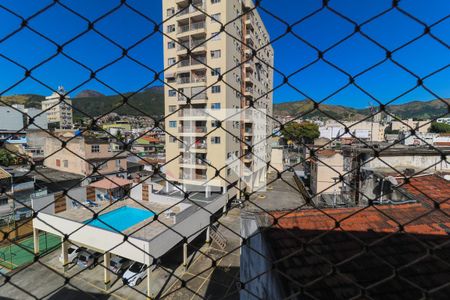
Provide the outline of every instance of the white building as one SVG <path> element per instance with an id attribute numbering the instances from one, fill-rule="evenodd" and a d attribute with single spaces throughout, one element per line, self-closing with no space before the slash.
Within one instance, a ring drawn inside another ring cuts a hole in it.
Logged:
<path id="1" fill-rule="evenodd" d="M 48 117 L 48 123 L 56 123 L 60 129 L 71 129 L 73 126 L 73 116 L 72 101 L 69 96 L 65 93 L 64 87 L 60 86 L 57 92 L 55 92 L 50 96 L 46 97 L 46 100 L 41 103 L 43 112 L 44 110 Z"/>
<path id="2" fill-rule="evenodd" d="M 48 122 L 46 114 L 40 110 L 35 108 L 26 108 L 22 105 L 13 104 L 12 107 L 6 106 L 0 106 L 0 131 L 5 132 L 11 132 L 11 133 L 24 131 L 28 129 L 48 129 Z M 30 122 L 30 118 L 33 118 L 32 123 Z"/>
<path id="3" fill-rule="evenodd" d="M 384 141 L 384 133 L 386 126 L 376 122 L 370 122 L 366 121 L 360 122 L 345 122 L 339 123 L 332 121 L 327 121 L 324 125 L 319 127 L 320 135 L 321 138 L 326 138 L 332 140 L 343 138 L 357 138 L 363 140 L 372 141 L 377 142 Z M 349 133 L 345 133 L 345 127 L 349 128 Z"/>
<path id="4" fill-rule="evenodd" d="M 19 109 L 15 109 L 11 107 L 7 106 L 0 106 L 0 130 L 3 131 L 11 131 L 13 132 L 22 131 L 22 130 L 24 126 L 23 115 Z"/>

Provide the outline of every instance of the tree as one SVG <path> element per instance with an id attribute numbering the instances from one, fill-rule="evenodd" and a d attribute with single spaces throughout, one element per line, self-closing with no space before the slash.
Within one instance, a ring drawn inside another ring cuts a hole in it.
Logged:
<path id="1" fill-rule="evenodd" d="M 430 127 L 429 132 L 434 133 L 450 133 L 450 125 L 445 123 L 443 123 L 433 122 Z"/>
<path id="2" fill-rule="evenodd" d="M 8 151 L 5 149 L 0 149 L 0 165 L 5 166 L 9 166 L 14 163 L 14 158 L 12 154 Z"/>
<path id="3" fill-rule="evenodd" d="M 312 141 L 320 136 L 320 133 L 318 125 L 314 123 L 308 122 L 299 123 L 295 122 L 290 122 L 283 127 L 282 133 L 285 138 L 292 141 L 297 144 L 306 143 L 311 143 Z"/>

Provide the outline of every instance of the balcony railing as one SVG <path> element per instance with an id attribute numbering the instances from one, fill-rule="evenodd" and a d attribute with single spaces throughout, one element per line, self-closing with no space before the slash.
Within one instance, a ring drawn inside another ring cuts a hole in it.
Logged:
<path id="1" fill-rule="evenodd" d="M 195 165 L 199 165 L 203 166 L 206 165 L 206 157 L 202 158 L 194 158 L 190 157 L 186 158 L 185 157 L 181 157 L 179 160 L 179 163 L 184 164 Z"/>
<path id="2" fill-rule="evenodd" d="M 205 22 L 198 22 L 194 23 L 189 24 L 179 26 L 178 28 L 178 32 L 180 33 L 184 33 L 189 31 L 193 31 L 206 28 L 205 27 Z"/>
<path id="3" fill-rule="evenodd" d="M 181 173 L 180 176 L 181 179 L 194 180 L 205 180 L 207 179 L 207 175 L 205 174 L 197 174 L 185 173 Z"/>
<path id="4" fill-rule="evenodd" d="M 205 44 L 206 39 L 200 39 L 198 40 L 192 40 L 191 43 L 191 47 L 194 48 L 200 45 L 204 46 Z"/>
<path id="5" fill-rule="evenodd" d="M 197 58 L 185 59 L 178 62 L 178 67 L 182 67 L 198 65 L 202 65 L 206 64 L 206 57 L 195 57 Z"/>
<path id="6" fill-rule="evenodd" d="M 183 109 L 178 112 L 178 116 L 183 117 L 193 117 L 197 116 L 204 117 L 206 116 L 206 113 L 202 110 L 204 109 L 191 109 L 193 110 L 187 109 Z"/>
<path id="7" fill-rule="evenodd" d="M 206 76 L 202 77 L 192 77 L 192 78 L 191 82 L 194 83 L 201 83 L 206 82 Z"/>
<path id="8" fill-rule="evenodd" d="M 178 16 L 183 16 L 187 14 L 195 12 L 199 12 L 199 9 L 204 10 L 205 10 L 205 5 L 203 2 L 199 2 L 197 3 L 193 3 L 193 5 L 188 6 L 190 7 L 180 8 L 178 11 Z"/>
<path id="9" fill-rule="evenodd" d="M 207 132 L 207 128 L 204 126 L 189 127 L 187 126 L 180 126 L 178 129 L 179 133 L 205 133 Z"/>
<path id="10" fill-rule="evenodd" d="M 177 81 L 179 84 L 183 84 L 190 83 L 190 77 L 178 77 Z"/>
<path id="11" fill-rule="evenodd" d="M 183 67 L 190 66 L 190 62 L 188 59 L 186 60 L 179 61 L 178 65 L 180 66 L 178 67 Z"/>

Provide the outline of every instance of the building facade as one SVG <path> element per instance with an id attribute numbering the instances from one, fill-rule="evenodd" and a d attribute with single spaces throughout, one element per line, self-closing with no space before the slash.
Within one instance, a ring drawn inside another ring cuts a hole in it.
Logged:
<path id="1" fill-rule="evenodd" d="M 41 102 L 42 110 L 46 112 L 49 123 L 56 124 L 56 127 L 60 129 L 71 129 L 73 126 L 73 116 L 72 101 L 68 94 L 67 96 L 64 89 L 61 85 L 56 93 L 55 91 L 51 96 L 46 97 L 46 100 Z"/>
<path id="2" fill-rule="evenodd" d="M 166 176 L 172 181 L 177 182 L 187 191 L 203 186 L 199 190 L 224 192 L 229 186 L 237 183 L 240 178 L 246 177 L 246 181 L 258 186 L 266 172 L 261 171 L 255 172 L 255 150 L 267 153 L 262 159 L 268 161 L 270 157 L 270 149 L 262 149 L 252 148 L 253 155 L 249 152 L 249 148 L 243 142 L 251 144 L 257 125 L 250 119 L 222 122 L 219 127 L 217 122 L 206 117 L 200 110 L 207 110 L 213 113 L 218 111 L 248 108 L 254 102 L 254 107 L 266 110 L 268 115 L 272 115 L 272 103 L 273 69 L 274 52 L 270 44 L 270 39 L 262 21 L 256 10 L 251 10 L 254 6 L 252 1 L 231 0 L 227 1 L 193 1 L 192 6 L 188 0 L 164 0 L 163 5 L 164 30 L 165 100 L 165 128 L 168 133 L 166 140 Z M 266 131 L 269 135 L 272 131 L 271 122 L 267 122 Z M 242 168 L 231 167 L 234 157 Z M 227 24 L 226 33 L 221 31 L 222 24 Z M 188 108 L 197 110 L 188 116 Z M 257 57 L 252 57 L 253 49 L 257 51 Z M 185 146 L 190 146 L 188 155 Z"/>
<path id="3" fill-rule="evenodd" d="M 45 142 L 45 150 L 46 156 L 44 162 L 44 166 L 54 169 L 70 173 L 86 176 L 97 176 L 111 174 L 123 173 L 127 171 L 127 157 L 126 153 L 117 153 L 111 150 L 110 141 L 92 137 L 70 137 L 66 135 L 55 138 L 47 138 Z M 67 146 L 61 149 L 61 140 L 67 141 Z M 96 166 L 96 171 L 93 170 Z"/>

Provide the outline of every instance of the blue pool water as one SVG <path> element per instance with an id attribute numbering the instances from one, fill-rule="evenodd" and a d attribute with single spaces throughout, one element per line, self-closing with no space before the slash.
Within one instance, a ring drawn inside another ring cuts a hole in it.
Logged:
<path id="1" fill-rule="evenodd" d="M 119 231 L 121 232 L 138 223 L 155 215 L 154 213 L 148 210 L 131 207 L 127 206 L 122 207 L 117 209 L 98 216 L 95 220 L 91 219 L 84 222 L 86 224 L 96 227 L 112 231 Z"/>

